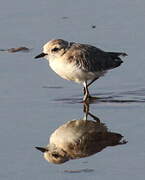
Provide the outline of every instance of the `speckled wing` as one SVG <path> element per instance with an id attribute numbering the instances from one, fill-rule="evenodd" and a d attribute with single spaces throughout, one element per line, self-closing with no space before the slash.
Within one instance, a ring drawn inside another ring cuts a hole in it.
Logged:
<path id="1" fill-rule="evenodd" d="M 75 61 L 76 65 L 80 68 L 85 71 L 89 71 L 93 72 L 100 71 L 104 71 L 118 67 L 123 62 L 119 56 L 125 56 L 128 54 L 117 52 L 107 52 L 103 51 L 100 49 L 93 46 L 88 45 L 84 44 L 72 43 L 72 44 L 67 55 L 70 62 Z"/>

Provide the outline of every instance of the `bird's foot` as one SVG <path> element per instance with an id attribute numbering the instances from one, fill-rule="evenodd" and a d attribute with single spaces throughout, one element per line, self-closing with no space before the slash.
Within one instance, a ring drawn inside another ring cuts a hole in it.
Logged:
<path id="1" fill-rule="evenodd" d="M 83 101 L 85 103 L 90 103 L 88 102 L 94 98 L 95 97 L 93 97 L 89 94 L 86 93 L 84 96 Z"/>
<path id="2" fill-rule="evenodd" d="M 83 102 L 86 103 L 90 103 L 98 100 L 100 98 L 93 96 L 92 97 L 89 93 L 89 95 L 85 96 L 87 95 L 84 95 Z"/>

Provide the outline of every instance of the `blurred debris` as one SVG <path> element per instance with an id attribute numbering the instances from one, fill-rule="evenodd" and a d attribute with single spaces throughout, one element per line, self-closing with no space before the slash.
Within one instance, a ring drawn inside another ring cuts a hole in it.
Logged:
<path id="1" fill-rule="evenodd" d="M 93 172 L 95 170 L 93 169 L 81 169 L 79 170 L 64 170 L 65 173 L 76 173 L 87 172 L 85 173 Z"/>
<path id="2" fill-rule="evenodd" d="M 90 26 L 94 29 L 96 28 L 96 25 L 94 25 Z"/>
<path id="3" fill-rule="evenodd" d="M 65 16 L 63 17 L 61 18 L 63 19 L 68 19 L 70 17 Z"/>
<path id="4" fill-rule="evenodd" d="M 28 52 L 32 49 L 30 49 L 26 47 L 22 47 L 24 46 L 16 48 L 4 49 L 0 49 L 0 51 L 6 51 L 12 53 L 19 52 L 20 51 L 24 52 Z"/>

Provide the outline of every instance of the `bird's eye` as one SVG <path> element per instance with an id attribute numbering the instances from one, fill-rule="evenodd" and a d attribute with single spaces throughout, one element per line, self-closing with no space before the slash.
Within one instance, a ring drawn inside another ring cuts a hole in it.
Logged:
<path id="1" fill-rule="evenodd" d="M 56 52 L 60 49 L 56 47 L 52 49 L 52 52 Z"/>
<path id="2" fill-rule="evenodd" d="M 52 156 L 56 158 L 59 158 L 59 155 L 55 153 L 53 153 Z"/>

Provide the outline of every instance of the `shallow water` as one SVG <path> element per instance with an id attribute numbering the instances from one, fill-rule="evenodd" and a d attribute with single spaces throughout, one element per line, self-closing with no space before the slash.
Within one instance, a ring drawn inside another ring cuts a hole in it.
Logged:
<path id="1" fill-rule="evenodd" d="M 14 180 L 19 179 L 23 180 L 30 179 L 81 179 L 118 179 L 131 180 L 143 179 L 145 175 L 145 165 L 144 161 L 145 157 L 145 145 L 144 141 L 145 133 L 145 87 L 144 82 L 145 72 L 144 51 L 145 43 L 144 34 L 145 30 L 144 17 L 144 8 L 145 4 L 144 0 L 136 1 L 127 0 L 117 1 L 110 0 L 97 2 L 96 0 L 91 1 L 87 0 L 80 0 L 76 2 L 63 0 L 59 1 L 53 0 L 48 1 L 44 0 L 40 1 L 36 0 L 24 1 L 13 0 L 13 4 L 6 0 L 1 3 L 0 10 L 0 22 L 1 26 L 0 41 L 0 49 L 6 49 L 24 46 L 33 49 L 27 53 L 20 52 L 14 53 L 0 52 L 0 140 L 1 144 L 0 157 L 0 179 Z M 104 77 L 94 83 L 91 88 L 91 94 L 97 98 L 92 101 L 90 107 L 90 111 L 98 117 L 102 122 L 106 124 L 111 131 L 121 133 L 128 142 L 128 143 L 122 146 L 109 147 L 97 154 L 84 159 L 74 160 L 68 162 L 62 165 L 56 165 L 48 163 L 44 160 L 41 153 L 33 148 L 38 145 L 46 145 L 48 142 L 48 138 L 55 129 L 69 120 L 83 118 L 82 90 L 80 85 L 63 80 L 49 69 L 46 61 L 42 60 L 37 61 L 34 57 L 40 53 L 42 45 L 49 40 L 55 38 L 61 38 L 72 41 L 77 41 L 83 43 L 88 43 L 109 51 L 124 51 L 128 53 L 128 57 L 124 59 L 122 66 L 111 71 Z M 91 27 L 96 25 L 96 29 Z"/>

